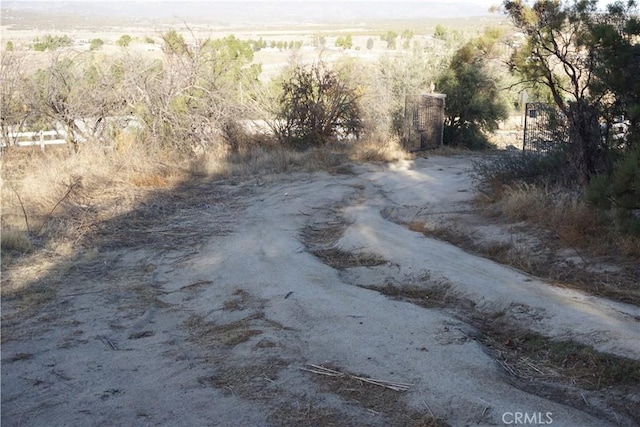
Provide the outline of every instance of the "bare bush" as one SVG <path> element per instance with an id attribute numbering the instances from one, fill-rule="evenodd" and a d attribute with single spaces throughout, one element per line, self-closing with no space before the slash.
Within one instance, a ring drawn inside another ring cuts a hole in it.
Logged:
<path id="1" fill-rule="evenodd" d="M 279 109 L 275 129 L 277 135 L 281 141 L 295 146 L 320 145 L 337 140 L 340 137 L 354 136 L 358 138 L 363 127 L 361 118 L 360 107 L 358 101 L 360 97 L 358 90 L 323 62 L 318 62 L 309 66 L 295 65 L 282 84 L 282 92 L 279 98 Z"/>
<path id="2" fill-rule="evenodd" d="M 24 129 L 30 115 L 29 111 L 26 107 L 24 100 L 26 96 L 25 77 L 22 71 L 24 67 L 24 52 L 13 50 L 10 51 L 4 50 L 0 56 L 0 112 L 0 127 L 3 139 L 9 145 L 14 145 L 16 141 L 15 133 Z"/>

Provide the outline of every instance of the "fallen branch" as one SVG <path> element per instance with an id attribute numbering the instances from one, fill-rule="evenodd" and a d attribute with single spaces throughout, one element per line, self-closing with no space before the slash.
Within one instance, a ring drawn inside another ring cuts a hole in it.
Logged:
<path id="1" fill-rule="evenodd" d="M 395 382 L 364 377 L 343 373 L 320 365 L 308 364 L 310 368 L 302 367 L 299 369 L 309 372 L 321 375 L 336 377 L 344 377 L 357 380 L 389 389 L 400 392 L 407 391 L 413 384 Z"/>

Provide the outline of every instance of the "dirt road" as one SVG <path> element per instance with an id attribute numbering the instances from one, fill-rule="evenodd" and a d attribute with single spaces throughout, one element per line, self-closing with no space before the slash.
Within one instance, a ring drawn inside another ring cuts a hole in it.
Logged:
<path id="1" fill-rule="evenodd" d="M 613 405 L 616 390 L 585 390 L 569 385 L 561 392 L 553 373 L 528 381 L 488 347 L 482 326 L 490 319 L 553 339 L 570 340 L 612 355 L 640 359 L 640 309 L 553 285 L 409 229 L 415 219 L 444 223 L 475 217 L 468 157 L 454 156 L 403 161 L 387 165 L 359 165 L 339 174 L 305 173 L 235 182 L 202 182 L 190 184 L 142 203 L 140 209 L 102 225 L 95 235 L 96 254 L 80 254 L 59 284 L 55 298 L 27 314 L 13 301 L 3 301 L 2 390 L 2 423 L 8 426 L 167 425 L 201 426 L 356 425 L 509 425 L 526 418 L 530 424 L 562 426 L 634 425 L 637 419 Z M 625 393 L 625 406 L 640 402 L 640 395 Z M 386 381 L 374 385 L 353 376 Z"/>

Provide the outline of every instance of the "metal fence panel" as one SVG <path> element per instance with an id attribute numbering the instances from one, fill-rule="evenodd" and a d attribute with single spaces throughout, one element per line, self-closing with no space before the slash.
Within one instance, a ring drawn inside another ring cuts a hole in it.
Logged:
<path id="1" fill-rule="evenodd" d="M 564 144 L 568 142 L 568 131 L 566 119 L 562 113 L 554 107 L 549 104 L 543 103 L 526 103 L 526 110 L 523 143 L 523 150 L 527 151 L 548 152 L 557 150 Z"/>
<path id="2" fill-rule="evenodd" d="M 403 146 L 408 151 L 417 151 L 437 148 L 442 145 L 444 122 L 444 112 L 446 95 L 438 94 L 424 95 L 413 95 L 405 97 L 405 110 L 403 134 Z"/>

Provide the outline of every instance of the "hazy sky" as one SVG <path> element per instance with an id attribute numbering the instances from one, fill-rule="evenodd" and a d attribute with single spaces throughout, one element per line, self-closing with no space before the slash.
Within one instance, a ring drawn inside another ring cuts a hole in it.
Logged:
<path id="1" fill-rule="evenodd" d="M 405 2 L 414 2 L 426 4 L 429 3 L 472 3 L 486 6 L 487 8 L 493 5 L 497 5 L 502 4 L 502 0 L 398 0 Z M 233 0 L 160 0 L 162 1 L 179 2 L 183 1 L 198 2 L 198 1 L 212 3 L 212 2 L 221 1 L 233 2 Z M 12 0 L 15 2 L 28 2 L 32 1 L 47 2 L 59 2 L 65 0 Z M 599 0 L 599 4 L 602 5 L 608 4 L 613 2 L 613 0 Z M 104 2 L 107 0 L 72 0 L 74 1 L 97 2 Z M 352 1 L 356 2 L 365 1 L 383 1 L 387 2 L 390 0 L 345 0 L 348 1 Z M 130 1 L 143 2 L 156 2 L 159 0 L 132 0 Z M 274 0 L 242 0 L 245 1 L 256 1 L 265 2 Z M 310 0 L 296 0 L 302 2 Z M 314 1 L 318 1 L 322 2 L 324 0 L 311 0 Z"/>
<path id="2" fill-rule="evenodd" d="M 503 2 L 503 0 L 397 0 L 403 2 L 412 2 L 425 4 L 432 3 L 472 3 L 484 7 L 488 10 L 491 6 L 495 5 L 500 6 Z M 182 2 L 186 1 L 191 2 L 201 2 L 214 3 L 217 1 L 233 2 L 235 0 L 160 0 L 166 2 Z M 54 3 L 63 1 L 65 0 L 13 0 L 11 1 L 20 3 L 25 2 L 33 2 L 33 1 Z M 370 2 L 383 1 L 388 4 L 389 0 L 347 0 L 345 1 L 360 2 Z M 599 0 L 598 2 L 600 7 L 614 2 L 614 0 Z M 95 2 L 105 2 L 108 0 L 72 0 L 72 1 Z M 143 2 L 147 3 L 152 2 L 156 2 L 159 0 L 128 0 L 135 2 Z M 272 2 L 275 0 L 240 0 L 243 2 L 251 1 L 266 2 Z M 310 0 L 293 0 L 293 1 L 306 2 Z M 326 0 L 312 0 L 314 2 L 321 2 Z M 331 1 L 335 2 L 335 0 L 328 0 L 326 1 Z"/>

